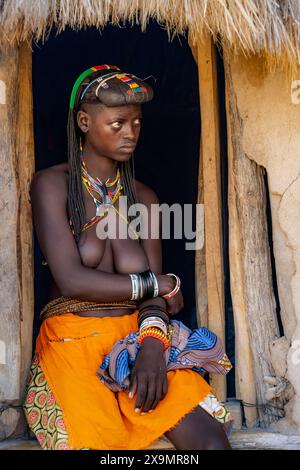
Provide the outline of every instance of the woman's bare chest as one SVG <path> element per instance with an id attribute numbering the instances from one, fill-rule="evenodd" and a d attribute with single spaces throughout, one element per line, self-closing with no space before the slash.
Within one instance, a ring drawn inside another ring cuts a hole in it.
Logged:
<path id="1" fill-rule="evenodd" d="M 108 272 L 130 273 L 144 270 L 148 263 L 146 255 L 130 225 L 127 218 L 127 213 L 124 213 L 123 207 L 119 205 L 118 200 L 105 216 L 101 218 L 97 218 L 95 223 L 89 228 L 83 231 L 79 240 L 78 247 L 83 265 L 93 268 Z M 91 200 L 85 200 L 87 222 L 95 216 L 96 212 L 95 203 Z"/>

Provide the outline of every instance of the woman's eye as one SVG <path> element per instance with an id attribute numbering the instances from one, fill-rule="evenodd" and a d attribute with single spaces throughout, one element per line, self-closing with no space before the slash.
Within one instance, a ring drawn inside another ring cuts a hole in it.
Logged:
<path id="1" fill-rule="evenodd" d="M 117 128 L 115 129 L 119 129 L 121 127 L 122 123 L 120 121 L 116 121 L 112 123 L 112 127 Z"/>

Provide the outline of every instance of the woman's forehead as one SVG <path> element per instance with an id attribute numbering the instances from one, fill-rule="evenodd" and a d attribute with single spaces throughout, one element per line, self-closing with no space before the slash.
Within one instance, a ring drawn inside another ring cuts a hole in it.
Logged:
<path id="1" fill-rule="evenodd" d="M 134 114 L 141 114 L 141 105 L 139 104 L 131 104 L 129 105 L 116 106 L 110 107 L 106 106 L 102 108 L 105 113 L 109 115 L 116 115 L 114 114 L 122 115 L 126 116 Z"/>
<path id="2" fill-rule="evenodd" d="M 111 118 L 117 116 L 126 118 L 127 117 L 140 116 L 142 113 L 140 104 L 134 104 L 117 106 L 109 107 L 105 105 L 101 104 L 88 104 L 88 106 L 85 104 L 86 111 L 93 115 L 97 115 L 101 114 L 102 118 Z"/>

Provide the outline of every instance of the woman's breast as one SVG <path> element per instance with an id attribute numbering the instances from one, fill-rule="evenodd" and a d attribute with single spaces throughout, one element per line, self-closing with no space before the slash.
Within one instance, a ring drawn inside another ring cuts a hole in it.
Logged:
<path id="1" fill-rule="evenodd" d="M 106 240 L 98 240 L 96 233 L 95 228 L 92 226 L 81 234 L 78 245 L 78 248 L 80 255 L 82 263 L 85 267 L 96 268 L 105 260 L 107 265 L 112 265 L 112 255 L 110 258 L 108 248 L 106 245 Z M 113 272 L 111 269 L 108 271 Z"/>
<path id="2" fill-rule="evenodd" d="M 122 239 L 118 238 L 113 238 L 99 239 L 96 232 L 96 228 L 97 224 L 96 224 L 83 232 L 78 243 L 78 247 L 82 263 L 85 266 L 108 272 L 129 273 L 136 272 L 140 272 L 148 268 L 148 262 L 147 257 L 139 241 L 129 238 Z"/>

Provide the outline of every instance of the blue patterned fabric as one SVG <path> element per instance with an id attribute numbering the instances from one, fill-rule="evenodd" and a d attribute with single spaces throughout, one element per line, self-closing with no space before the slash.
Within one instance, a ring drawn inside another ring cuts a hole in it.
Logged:
<path id="1" fill-rule="evenodd" d="M 223 348 L 221 340 L 211 331 L 205 327 L 201 327 L 192 331 L 180 321 L 173 320 L 169 323 L 172 327 L 171 348 L 164 352 L 167 367 L 167 371 L 182 368 L 189 368 L 202 375 L 208 372 L 214 372 L 226 375 L 232 367 L 232 366 Z M 139 332 L 135 332 L 128 335 L 123 339 L 116 343 L 112 350 L 104 359 L 97 372 L 99 379 L 107 385 L 112 391 L 128 390 L 130 379 L 130 374 L 140 347 L 138 343 Z"/>

